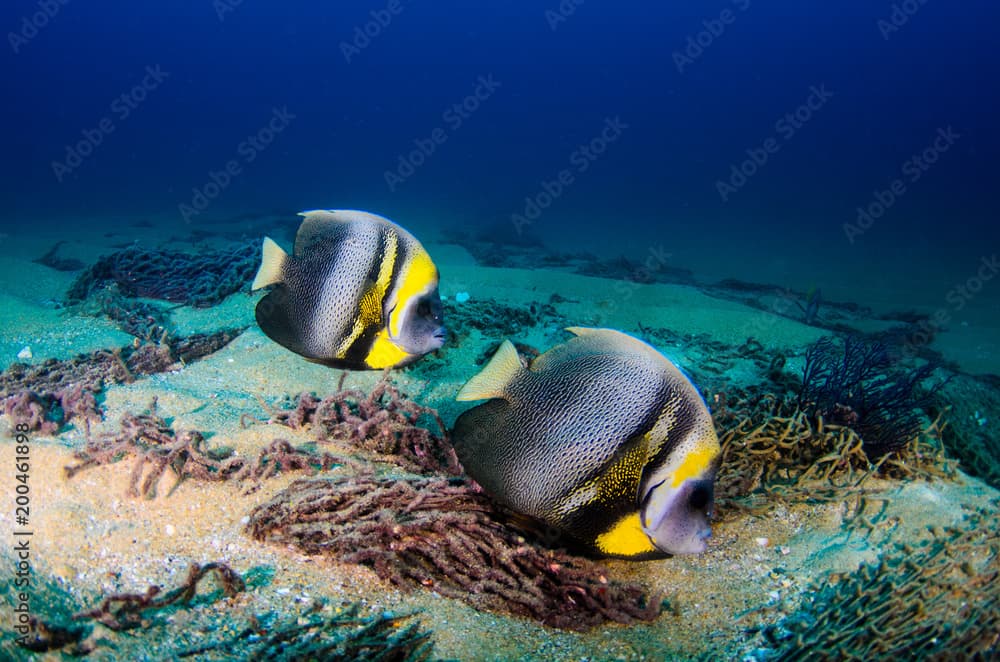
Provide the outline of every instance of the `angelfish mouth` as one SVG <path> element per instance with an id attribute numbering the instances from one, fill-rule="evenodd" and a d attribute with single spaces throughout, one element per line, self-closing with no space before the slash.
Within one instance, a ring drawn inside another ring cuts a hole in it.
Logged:
<path id="1" fill-rule="evenodd" d="M 707 526 L 698 530 L 688 539 L 688 543 L 678 548 L 677 544 L 659 540 L 650 535 L 650 539 L 654 547 L 665 553 L 672 555 L 685 554 L 694 554 L 701 553 L 707 550 L 708 546 L 708 540 L 712 534 L 712 529 Z"/>

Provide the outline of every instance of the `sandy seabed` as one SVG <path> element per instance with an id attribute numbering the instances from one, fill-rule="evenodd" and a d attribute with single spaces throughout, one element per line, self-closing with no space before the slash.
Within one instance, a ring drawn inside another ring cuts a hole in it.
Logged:
<path id="1" fill-rule="evenodd" d="M 880 544 L 844 527 L 845 505 L 839 502 L 777 506 L 764 516 L 744 515 L 717 522 L 706 554 L 648 562 L 608 561 L 609 578 L 639 582 L 665 596 L 669 607 L 654 623 L 633 626 L 607 625 L 583 634 L 553 630 L 519 618 L 483 612 L 425 589 L 406 593 L 386 584 L 366 568 L 303 555 L 293 549 L 255 542 L 243 532 L 249 513 L 301 475 L 278 475 L 249 495 L 233 483 L 180 482 L 168 471 L 151 499 L 127 497 L 131 461 L 95 467 L 67 480 L 63 472 L 84 440 L 82 430 L 72 428 L 56 437 L 30 436 L 30 563 L 38 601 L 58 587 L 80 606 L 91 606 L 109 592 L 143 592 L 150 584 L 179 585 L 192 562 L 223 561 L 252 580 L 244 593 L 169 613 L 145 631 L 116 633 L 98 625 L 93 637 L 101 643 L 89 659 L 166 659 L 181 651 L 234 636 L 252 615 L 303 613 L 316 599 L 339 605 L 359 601 L 374 610 L 411 611 L 433 635 L 434 657 L 467 660 L 653 660 L 693 658 L 732 659 L 749 653 L 762 642 L 750 630 L 794 608 L 811 582 L 830 571 L 849 571 L 880 556 Z M 114 431 L 123 413 L 144 411 L 155 396 L 158 410 L 175 430 L 196 429 L 208 433 L 211 447 L 229 447 L 249 458 L 278 436 L 299 444 L 310 440 L 309 434 L 260 422 L 245 428 L 240 418 L 267 419 L 257 396 L 271 403 L 306 390 L 323 395 L 335 391 L 339 373 L 306 362 L 268 340 L 253 324 L 254 296 L 237 294 L 210 310 L 177 309 L 173 319 L 182 334 L 248 324 L 249 329 L 224 349 L 184 368 L 108 388 L 103 398 L 104 420 L 93 432 Z M 517 306 L 559 295 L 558 313 L 580 325 L 621 328 L 664 327 L 737 345 L 752 335 L 768 348 L 802 348 L 824 332 L 735 303 L 706 296 L 692 287 L 665 285 L 630 286 L 623 298 L 620 282 L 574 275 L 479 267 L 457 246 L 429 247 L 442 272 L 442 293 L 451 298 L 458 292 Z M 7 364 L 26 346 L 36 361 L 125 345 L 132 339 L 107 322 L 55 310 L 49 303 L 61 297 L 72 277 L 29 262 L 25 256 L 44 253 L 44 237 L 21 252 L 0 257 L 0 350 Z M 880 521 L 893 521 L 895 542 L 924 540 L 928 526 L 957 523 L 966 507 L 984 506 L 999 493 L 976 480 L 960 476 L 957 481 L 871 483 L 887 504 Z M 413 371 L 396 372 L 392 379 L 412 400 L 438 409 L 449 425 L 463 408 L 452 400 L 459 386 L 478 369 L 474 361 L 499 339 L 472 331 L 459 347 L 450 347 L 432 381 L 419 379 Z M 7 542 L 23 526 L 15 525 L 15 447 L 6 418 L 0 421 L 0 465 L 6 472 L 0 520 Z M 558 330 L 533 327 L 514 339 L 544 349 L 563 338 Z M 351 373 L 346 385 L 368 391 L 380 379 L 379 373 Z M 13 581 L 16 566 L 9 550 L 3 564 Z M 323 450 L 353 452 L 333 445 Z M 684 363 L 665 346 L 664 353 Z"/>

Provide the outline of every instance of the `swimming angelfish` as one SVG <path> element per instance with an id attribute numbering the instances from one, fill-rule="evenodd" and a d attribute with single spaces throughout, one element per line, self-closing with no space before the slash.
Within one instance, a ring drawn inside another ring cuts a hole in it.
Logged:
<path id="1" fill-rule="evenodd" d="M 445 337 L 438 286 L 438 270 L 419 241 L 395 223 L 371 213 L 350 210 L 322 211 L 302 212 L 304 219 L 296 235 L 293 255 L 288 254 L 270 238 L 264 238 L 262 262 L 251 289 L 274 286 L 256 305 L 256 321 L 265 334 L 276 342 L 310 360 L 334 367 L 359 370 L 404 366 L 441 347 Z"/>
<path id="2" fill-rule="evenodd" d="M 634 559 L 660 558 L 671 554 L 696 553 L 706 549 L 720 447 L 708 409 L 695 387 L 681 371 L 652 347 L 624 333 L 607 329 L 569 328 L 575 337 L 537 357 L 526 368 L 510 341 L 505 341 L 485 369 L 462 387 L 457 400 L 490 400 L 461 414 L 455 424 L 451 440 L 467 473 L 500 503 L 551 526 L 593 554 Z"/>

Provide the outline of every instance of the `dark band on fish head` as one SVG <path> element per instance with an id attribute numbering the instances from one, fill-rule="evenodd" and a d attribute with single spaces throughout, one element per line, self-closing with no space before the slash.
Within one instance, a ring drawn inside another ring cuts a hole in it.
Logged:
<path id="1" fill-rule="evenodd" d="M 362 300 L 366 297 L 372 298 L 368 305 L 371 311 L 377 311 L 377 315 L 369 312 L 370 317 L 363 317 L 359 319 L 361 326 L 356 337 L 343 352 L 343 359 L 350 364 L 361 366 L 366 365 L 365 359 L 371 351 L 379 331 L 383 329 L 388 319 L 388 311 L 384 310 L 391 290 L 395 285 L 401 264 L 405 259 L 405 250 L 395 236 L 389 236 L 393 231 L 391 227 L 382 226 L 378 228 L 378 244 L 374 254 L 358 300 L 355 304 L 360 316 L 366 314 L 362 309 Z M 379 281 L 384 277 L 383 270 L 387 259 L 392 261 L 388 283 Z"/>
<path id="2" fill-rule="evenodd" d="M 438 291 L 439 272 L 424 248 L 414 240 L 399 243 L 407 248 L 405 261 L 401 266 L 403 270 L 394 282 L 394 288 L 390 298 L 392 305 L 386 316 L 388 336 L 391 341 L 407 353 L 420 356 L 439 348 L 444 342 L 443 309 Z"/>
<path id="3" fill-rule="evenodd" d="M 689 389 L 677 389 L 675 398 L 667 403 L 665 411 L 673 413 L 664 446 L 650 459 L 640 489 L 640 525 L 657 548 L 670 553 L 695 553 L 703 551 L 711 531 L 709 523 L 714 505 L 714 479 L 721 458 L 719 446 L 711 417 L 693 386 Z"/>
<path id="4" fill-rule="evenodd" d="M 607 531 L 623 518 L 637 511 L 642 497 L 642 486 L 648 468 L 657 458 L 666 456 L 676 443 L 672 433 L 665 439 L 651 439 L 672 396 L 670 384 L 664 383 L 658 386 L 649 404 L 646 416 L 634 420 L 634 426 L 622 431 L 621 442 L 615 453 L 599 466 L 594 468 L 564 501 L 562 507 L 581 498 L 587 500 L 563 516 L 568 530 L 581 539 L 592 540 Z"/>

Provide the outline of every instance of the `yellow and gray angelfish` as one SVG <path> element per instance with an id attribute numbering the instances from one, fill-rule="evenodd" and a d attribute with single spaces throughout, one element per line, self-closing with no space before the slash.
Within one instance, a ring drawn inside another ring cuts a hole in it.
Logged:
<path id="1" fill-rule="evenodd" d="M 462 387 L 457 400 L 490 400 L 463 413 L 455 423 L 452 440 L 465 471 L 496 499 L 515 511 L 544 522 L 595 554 L 632 559 L 645 559 L 705 551 L 714 496 L 714 480 L 721 451 L 709 411 L 695 387 L 681 371 L 651 346 L 616 330 L 568 328 L 576 337 L 545 352 L 525 367 L 511 342 L 505 341 L 485 369 Z"/>
<path id="2" fill-rule="evenodd" d="M 262 262 L 251 289 L 274 286 L 256 305 L 257 324 L 272 340 L 310 360 L 338 368 L 355 369 L 377 369 L 403 366 L 442 346 L 445 336 L 438 286 L 438 270 L 419 241 L 403 228 L 383 217 L 363 211 L 343 210 L 320 210 L 300 213 L 304 219 L 296 235 L 293 255 L 288 254 L 270 238 L 264 238 Z"/>

